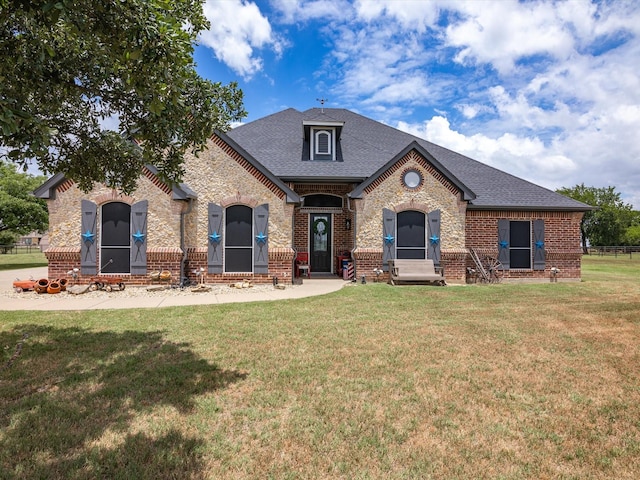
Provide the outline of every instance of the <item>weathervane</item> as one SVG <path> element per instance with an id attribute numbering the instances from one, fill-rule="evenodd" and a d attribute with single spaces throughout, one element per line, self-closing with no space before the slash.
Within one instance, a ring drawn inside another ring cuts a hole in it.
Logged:
<path id="1" fill-rule="evenodd" d="M 322 98 L 318 98 L 316 99 L 321 105 L 321 112 L 324 113 L 324 105 L 328 100 L 329 99 Z"/>

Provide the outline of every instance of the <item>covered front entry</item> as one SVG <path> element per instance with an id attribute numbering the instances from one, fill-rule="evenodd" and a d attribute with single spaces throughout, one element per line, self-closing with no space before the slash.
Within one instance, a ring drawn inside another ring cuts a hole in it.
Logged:
<path id="1" fill-rule="evenodd" d="M 309 248 L 310 254 L 310 264 L 311 272 L 316 273 L 332 273 L 332 214 L 310 214 L 310 244 Z"/>

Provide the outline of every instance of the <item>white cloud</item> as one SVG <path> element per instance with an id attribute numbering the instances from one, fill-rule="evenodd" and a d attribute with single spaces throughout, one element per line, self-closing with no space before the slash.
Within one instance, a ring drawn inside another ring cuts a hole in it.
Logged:
<path id="1" fill-rule="evenodd" d="M 261 12 L 255 3 L 242 0 L 229 0 L 221 1 L 207 0 L 203 6 L 205 15 L 211 24 L 210 30 L 200 33 L 199 42 L 215 51 L 216 58 L 247 79 L 263 69 L 263 60 L 256 55 L 256 51 L 268 47 L 277 53 L 281 53 L 282 43 L 275 37 L 268 19 Z"/>
<path id="2" fill-rule="evenodd" d="M 640 9 L 637 2 L 544 1 L 368 0 L 271 0 L 273 23 L 321 29 L 328 49 L 321 68 L 316 67 L 316 79 L 335 104 L 357 110 L 442 145 L 549 188 L 579 184 L 616 187 L 640 209 L 640 142 L 636 141 L 640 125 Z M 280 50 L 283 45 L 253 2 L 235 0 L 207 2 L 207 6 L 219 8 L 211 18 L 216 55 L 247 78 L 262 68 L 260 55 L 264 49 Z M 416 125 L 406 120 L 419 111 L 428 121 Z"/>
<path id="3" fill-rule="evenodd" d="M 535 137 L 525 137 L 507 133 L 494 138 L 481 134 L 465 135 L 452 129 L 448 120 L 440 116 L 436 116 L 421 124 L 409 124 L 405 122 L 399 122 L 397 128 L 485 163 L 499 169 L 550 188 L 559 188 L 562 184 L 553 181 L 557 179 L 565 179 L 567 175 L 573 174 L 578 168 L 577 164 L 555 147 L 546 147 L 542 141 Z"/>
<path id="4" fill-rule="evenodd" d="M 280 14 L 282 23 L 292 23 L 303 22 L 316 19 L 324 19 L 329 20 L 339 18 L 344 22 L 352 9 L 348 1 L 342 0 L 272 0 L 272 7 Z"/>
<path id="5" fill-rule="evenodd" d="M 504 74 L 513 70 L 517 61 L 525 56 L 546 55 L 559 59 L 567 59 L 574 50 L 574 39 L 568 26 L 557 14 L 555 3 L 543 2 L 518 2 L 514 0 L 505 0 L 498 2 L 466 2 L 458 4 L 458 11 L 464 16 L 463 20 L 449 25 L 446 29 L 446 44 L 460 49 L 455 57 L 456 61 L 465 64 L 477 62 L 488 63 Z"/>
<path id="6" fill-rule="evenodd" d="M 439 13 L 438 2 L 432 1 L 390 0 L 358 0 L 355 4 L 358 18 L 367 22 L 377 21 L 381 17 L 385 16 L 397 22 L 403 30 L 415 31 L 422 34 L 437 21 Z"/>

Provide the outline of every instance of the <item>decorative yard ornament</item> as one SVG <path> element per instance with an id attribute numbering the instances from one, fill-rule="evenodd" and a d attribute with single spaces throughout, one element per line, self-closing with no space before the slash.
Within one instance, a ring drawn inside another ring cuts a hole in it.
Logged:
<path id="1" fill-rule="evenodd" d="M 318 218 L 314 221 L 313 226 L 313 230 L 314 234 L 321 235 L 325 235 L 328 231 L 328 220 L 324 218 Z"/>
<path id="2" fill-rule="evenodd" d="M 145 239 L 145 234 L 137 230 L 132 236 L 134 240 L 134 243 L 144 243 Z"/>
<path id="3" fill-rule="evenodd" d="M 209 239 L 212 244 L 216 244 L 220 243 L 221 239 L 221 237 L 216 230 L 213 233 L 208 236 Z"/>
<path id="4" fill-rule="evenodd" d="M 81 234 L 82 238 L 85 243 L 89 242 L 93 244 L 94 242 L 95 236 L 94 232 L 93 234 L 90 230 L 87 230 L 87 231 Z"/>
<path id="5" fill-rule="evenodd" d="M 267 235 L 266 235 L 262 232 L 260 232 L 256 237 L 256 242 L 259 244 L 266 244 L 267 239 Z"/>

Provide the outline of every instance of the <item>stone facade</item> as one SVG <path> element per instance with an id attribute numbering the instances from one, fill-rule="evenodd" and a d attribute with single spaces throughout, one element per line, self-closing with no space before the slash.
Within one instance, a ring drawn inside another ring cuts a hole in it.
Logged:
<path id="1" fill-rule="evenodd" d="M 67 180 L 57 186 L 55 194 L 48 202 L 50 225 L 50 246 L 45 253 L 49 262 L 49 278 L 60 278 L 67 275 L 68 271 L 80 267 L 81 223 L 81 203 L 83 199 L 90 200 L 98 206 L 97 237 L 99 243 L 100 233 L 100 206 L 110 202 L 121 202 L 131 205 L 142 200 L 148 200 L 149 204 L 146 240 L 147 244 L 147 260 L 150 271 L 155 268 L 167 269 L 173 272 L 179 271 L 181 250 L 175 246 L 180 244 L 180 216 L 185 204 L 172 199 L 171 190 L 165 185 L 148 169 L 144 169 L 136 190 L 132 195 L 125 195 L 97 183 L 91 192 L 83 193 L 74 182 Z M 148 279 L 144 276 L 127 276 L 127 284 L 145 284 Z M 80 275 L 79 281 L 87 280 Z"/>
<path id="2" fill-rule="evenodd" d="M 582 212 L 468 210 L 460 190 L 416 150 L 410 151 L 363 189 L 361 198 L 351 199 L 348 194 L 359 186 L 354 183 L 297 183 L 284 186 L 240 154 L 221 138 L 214 135 L 206 149 L 197 156 L 189 155 L 185 158 L 183 183 L 198 196 L 194 199 L 175 199 L 173 191 L 156 177 L 151 170 L 145 169 L 135 192 L 128 196 L 99 185 L 86 195 L 69 179 L 55 186 L 55 193 L 48 201 L 50 216 L 50 247 L 46 252 L 50 278 L 59 278 L 80 265 L 81 201 L 86 199 L 96 204 L 98 217 L 96 239 L 100 240 L 99 221 L 101 205 L 116 201 L 131 205 L 142 200 L 148 200 L 146 243 L 147 272 L 170 270 L 176 283 L 182 274 L 194 283 L 199 280 L 195 272 L 208 271 L 208 207 L 210 203 L 226 208 L 233 205 L 245 205 L 253 208 L 265 204 L 269 204 L 268 239 L 268 273 L 204 274 L 207 283 L 227 283 L 250 278 L 254 283 L 290 282 L 295 272 L 295 252 L 309 252 L 312 231 L 311 214 L 331 215 L 332 236 L 330 273 L 336 274 L 340 272 L 339 256 L 346 253 L 352 255 L 357 278 L 387 280 L 387 274 L 377 277 L 373 271 L 383 267 L 383 209 L 399 212 L 413 209 L 425 213 L 440 210 L 440 242 L 441 262 L 448 283 L 467 282 L 467 269 L 475 267 L 468 251 L 472 248 L 486 255 L 498 256 L 498 220 L 545 220 L 545 270 L 505 270 L 504 278 L 511 281 L 550 279 L 552 266 L 558 269 L 558 280 L 579 280 L 581 252 L 579 243 Z M 342 205 L 324 208 L 288 203 L 286 188 L 301 197 L 317 194 L 339 197 Z M 403 176 L 409 169 L 420 173 L 421 181 L 414 189 L 404 185 Z M 148 275 L 126 275 L 125 283 L 142 285 L 152 283 Z"/>
<path id="3" fill-rule="evenodd" d="M 83 193 L 72 181 L 66 180 L 57 186 L 55 194 L 48 202 L 50 217 L 50 247 L 46 253 L 49 263 L 49 277 L 56 278 L 66 276 L 68 271 L 80 267 L 81 200 L 86 199 L 98 205 L 97 238 L 99 243 L 100 207 L 106 203 L 117 201 L 131 205 L 142 200 L 148 200 L 146 244 L 148 272 L 167 270 L 172 271 L 172 281 L 179 282 L 181 272 L 193 282 L 198 280 L 193 270 L 207 267 L 207 209 L 210 202 L 226 206 L 241 204 L 253 207 L 265 203 L 269 204 L 269 275 L 256 275 L 248 273 L 238 274 L 207 275 L 208 282 L 226 282 L 249 278 L 256 283 L 272 281 L 272 275 L 291 280 L 294 253 L 291 244 L 293 207 L 287 203 L 284 193 L 218 137 L 213 136 L 208 147 L 200 156 L 186 156 L 184 183 L 197 192 L 198 198 L 190 201 L 173 199 L 172 190 L 146 168 L 139 181 L 137 189 L 129 196 L 97 184 L 91 192 Z M 147 275 L 126 275 L 126 284 L 147 284 L 151 281 Z M 184 238 L 180 235 L 183 222 Z M 79 281 L 87 281 L 80 275 Z"/>
<path id="4" fill-rule="evenodd" d="M 441 211 L 441 241 L 442 263 L 448 276 L 448 264 L 453 258 L 448 252 L 454 252 L 465 246 L 465 219 L 466 203 L 462 201 L 460 192 L 447 180 L 425 159 L 415 151 L 411 151 L 391 167 L 365 190 L 364 198 L 353 201 L 356 211 L 357 247 L 354 252 L 354 256 L 358 278 L 372 276 L 374 269 L 382 268 L 383 248 L 383 238 L 382 213 L 383 207 L 396 212 L 407 210 L 415 210 L 427 213 L 436 210 Z M 420 173 L 423 182 L 416 188 L 410 189 L 403 184 L 403 174 L 409 170 L 414 170 Z M 462 281 L 464 277 L 464 267 L 451 271 L 452 277 Z M 385 273 L 382 278 L 387 278 Z"/>

